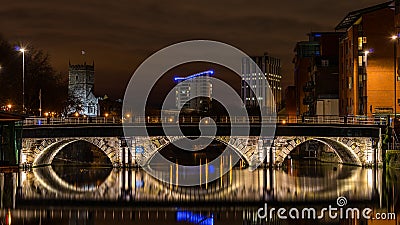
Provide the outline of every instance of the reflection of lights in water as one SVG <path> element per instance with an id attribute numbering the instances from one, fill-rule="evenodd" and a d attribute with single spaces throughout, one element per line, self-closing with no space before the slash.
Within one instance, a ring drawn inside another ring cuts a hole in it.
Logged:
<path id="1" fill-rule="evenodd" d="M 21 173 L 21 183 L 24 183 L 27 177 L 26 176 L 26 172 L 24 171 L 22 172 Z"/>
<path id="2" fill-rule="evenodd" d="M 6 223 L 7 225 L 11 225 L 12 218 L 11 217 L 11 212 L 9 209 L 6 216 Z"/>
<path id="3" fill-rule="evenodd" d="M 367 172 L 367 176 L 368 184 L 369 187 L 373 187 L 373 172 L 370 168 Z"/>
<path id="4" fill-rule="evenodd" d="M 208 168 L 208 172 L 209 174 L 213 174 L 215 171 L 214 165 L 209 165 Z"/>
<path id="5" fill-rule="evenodd" d="M 123 200 L 136 199 L 141 201 L 154 200 L 162 202 L 167 201 L 188 201 L 207 200 L 219 201 L 223 199 L 249 200 L 262 199 L 271 199 L 292 201 L 336 199 L 338 195 L 347 194 L 351 200 L 370 200 L 373 180 L 373 171 L 360 168 L 347 168 L 344 174 L 342 169 L 332 172 L 332 167 L 324 172 L 334 173 L 335 177 L 327 176 L 322 177 L 308 176 L 300 176 L 296 173 L 292 176 L 281 170 L 260 169 L 253 172 L 236 168 L 225 175 L 222 182 L 211 182 L 195 187 L 186 187 L 163 183 L 155 179 L 144 171 L 140 170 L 114 170 L 111 176 L 98 187 L 83 188 L 79 186 L 73 190 L 63 182 L 52 177 L 42 177 L 52 175 L 51 171 L 37 172 L 38 168 L 33 169 L 33 173 L 27 172 L 26 176 L 27 182 L 23 182 L 23 198 L 45 199 L 49 198 L 62 199 L 74 199 L 83 197 L 88 200 Z M 207 179 L 210 172 L 210 166 L 202 163 L 202 182 Z M 165 170 L 165 175 L 174 180 L 176 175 L 175 165 Z M 226 158 L 221 161 L 229 164 L 230 160 Z M 336 173 L 341 173 L 343 175 L 339 180 Z M 215 167 L 215 173 L 219 173 L 219 168 Z M 43 192 L 35 192 L 31 190 L 44 190 Z M 25 174 L 21 171 L 21 177 Z M 47 182 L 46 186 L 41 182 Z M 196 168 L 197 173 L 201 172 Z M 192 174 L 189 170 L 187 174 Z M 182 175 L 179 179 L 183 179 Z"/>
<path id="6" fill-rule="evenodd" d="M 211 216 L 209 217 L 205 215 L 195 213 L 188 211 L 177 211 L 176 214 L 176 218 L 177 222 L 187 222 L 196 224 L 201 225 L 213 225 L 214 223 L 213 215 L 211 213 Z"/>

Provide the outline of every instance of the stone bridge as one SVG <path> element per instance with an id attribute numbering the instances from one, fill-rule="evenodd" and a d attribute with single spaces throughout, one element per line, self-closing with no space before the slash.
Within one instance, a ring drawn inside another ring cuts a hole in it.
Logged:
<path id="1" fill-rule="evenodd" d="M 277 136 L 273 138 L 264 138 L 256 136 L 244 137 L 216 136 L 215 140 L 223 143 L 228 146 L 241 156 L 242 159 L 250 166 L 256 165 L 262 161 L 267 164 L 281 165 L 290 152 L 298 146 L 309 141 L 317 141 L 331 149 L 338 157 L 341 163 L 363 166 L 370 165 L 381 161 L 380 146 L 379 139 L 371 137 L 331 137 L 309 136 Z M 147 165 L 154 155 L 166 146 L 183 137 L 176 136 L 168 138 L 164 136 L 155 136 L 153 137 L 72 137 L 48 138 L 24 138 L 20 158 L 20 163 L 35 166 L 50 165 L 58 152 L 68 145 L 78 141 L 84 141 L 92 144 L 96 146 L 107 155 L 114 167 L 120 167 L 138 165 L 143 166 Z"/>
<path id="2" fill-rule="evenodd" d="M 239 134 L 229 137 L 231 126 L 218 125 L 217 133 L 214 139 L 230 147 L 250 166 L 255 165 L 264 160 L 263 163 L 277 165 L 281 165 L 290 152 L 298 146 L 309 141 L 316 141 L 330 149 L 337 155 L 341 163 L 363 166 L 382 162 L 380 137 L 382 128 L 378 126 L 359 126 L 338 124 L 328 125 L 303 125 L 299 124 L 283 125 L 277 124 L 274 137 L 260 137 L 257 133 L 262 125 L 251 125 L 250 136 Z M 136 126 L 128 126 L 129 133 L 136 136 L 125 136 L 121 125 L 79 125 L 39 126 L 25 126 L 23 130 L 22 148 L 19 154 L 19 163 L 35 166 L 49 165 L 57 154 L 66 146 L 77 141 L 84 141 L 97 146 L 107 156 L 115 167 L 139 165 L 144 166 L 153 158 L 154 154 L 173 142 L 182 138 L 181 134 L 166 137 L 161 126 L 152 126 L 146 127 L 148 133 L 143 133 L 143 128 Z M 196 126 L 186 125 L 180 127 L 186 136 L 194 136 L 199 135 L 199 130 Z"/>

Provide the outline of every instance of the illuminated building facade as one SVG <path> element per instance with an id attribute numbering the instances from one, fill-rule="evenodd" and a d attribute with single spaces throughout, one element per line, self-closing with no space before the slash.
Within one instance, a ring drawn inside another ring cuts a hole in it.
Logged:
<path id="1" fill-rule="evenodd" d="M 185 77 L 175 77 L 174 81 L 179 83 L 175 86 L 176 100 L 176 105 L 177 109 L 181 109 L 184 111 L 207 112 L 211 109 L 212 91 L 212 84 L 210 78 L 210 76 L 214 74 L 214 70 L 209 70 L 202 72 L 198 73 Z"/>
<path id="2" fill-rule="evenodd" d="M 395 34 L 394 23 L 395 13 L 393 1 L 392 1 L 348 13 L 348 15 L 337 25 L 336 30 L 341 30 L 345 31 L 345 35 L 341 38 L 339 52 L 339 96 L 340 100 L 339 105 L 341 115 L 366 115 L 370 116 L 380 114 L 390 114 L 394 112 L 395 104 L 399 112 L 398 101 L 394 96 L 394 87 L 397 86 L 397 96 L 399 96 L 398 79 L 395 84 L 394 65 L 394 46 L 396 40 L 391 40 L 391 36 Z"/>
<path id="3" fill-rule="evenodd" d="M 248 58 L 242 58 L 242 75 L 241 96 L 246 108 L 255 108 L 259 107 L 267 112 L 271 112 L 275 109 L 278 111 L 281 107 L 281 102 L 282 98 L 281 93 L 281 81 L 282 77 L 281 72 L 281 63 L 279 58 L 273 57 L 266 54 L 262 56 L 255 56 Z M 257 67 L 261 69 L 261 73 L 257 72 Z M 258 96 L 258 102 L 256 96 Z"/>
<path id="4" fill-rule="evenodd" d="M 93 92 L 94 92 L 94 65 L 88 65 L 85 63 L 82 65 L 73 65 L 69 64 L 69 81 L 68 90 L 69 96 L 77 100 L 78 104 L 80 105 L 79 110 L 73 106 L 69 108 L 68 114 L 72 114 L 77 112 L 81 115 L 92 116 L 99 116 L 99 107 L 98 100 L 95 96 Z"/>

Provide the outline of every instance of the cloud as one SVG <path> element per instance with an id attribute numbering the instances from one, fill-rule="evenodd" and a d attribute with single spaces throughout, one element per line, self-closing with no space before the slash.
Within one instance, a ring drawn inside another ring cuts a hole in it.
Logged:
<path id="1" fill-rule="evenodd" d="M 77 62 L 81 61 L 80 50 L 85 48 L 89 58 L 96 60 L 97 92 L 102 93 L 108 91 L 121 95 L 128 79 L 134 69 L 147 57 L 154 52 L 166 46 L 180 41 L 194 39 L 212 39 L 232 44 L 250 54 L 261 54 L 267 51 L 282 58 L 286 77 L 284 82 L 290 82 L 293 52 L 294 45 L 298 41 L 306 39 L 305 34 L 311 31 L 324 30 L 332 30 L 348 12 L 383 2 L 375 0 L 354 1 L 342 0 L 314 0 L 296 1 L 290 0 L 270 1 L 262 0 L 248 1 L 242 0 L 220 1 L 192 1 L 170 0 L 165 2 L 146 0 L 134 0 L 107 1 L 89 0 L 81 1 L 47 0 L 37 1 L 21 0 L 17 1 L 5 0 L 0 9 L 0 26 L 4 35 L 15 41 L 29 42 L 48 51 L 52 57 L 52 61 L 58 70 L 66 72 L 68 59 Z M 120 81 L 111 87 L 108 80 L 110 73 Z"/>

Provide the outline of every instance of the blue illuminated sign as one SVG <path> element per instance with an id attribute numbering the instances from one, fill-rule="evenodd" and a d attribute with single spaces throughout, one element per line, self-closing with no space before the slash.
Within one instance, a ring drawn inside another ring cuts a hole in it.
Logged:
<path id="1" fill-rule="evenodd" d="M 213 70 L 210 70 L 206 71 L 198 73 L 185 77 L 174 77 L 174 81 L 182 81 L 192 79 L 199 76 L 206 75 L 213 75 L 214 73 L 214 71 Z"/>
<path id="2" fill-rule="evenodd" d="M 142 180 L 136 180 L 135 184 L 136 188 L 143 188 L 144 186 L 144 181 Z"/>
<path id="3" fill-rule="evenodd" d="M 144 147 L 142 146 L 136 146 L 135 148 L 135 152 L 138 153 L 143 153 L 144 151 Z"/>
<path id="4" fill-rule="evenodd" d="M 209 165 L 209 173 L 213 174 L 215 171 L 215 169 L 213 165 Z"/>
<path id="5" fill-rule="evenodd" d="M 194 213 L 190 211 L 177 211 L 176 214 L 176 218 L 177 222 L 187 222 L 200 225 L 214 225 L 213 215 L 211 213 L 211 217 L 209 217 L 205 215 Z"/>

